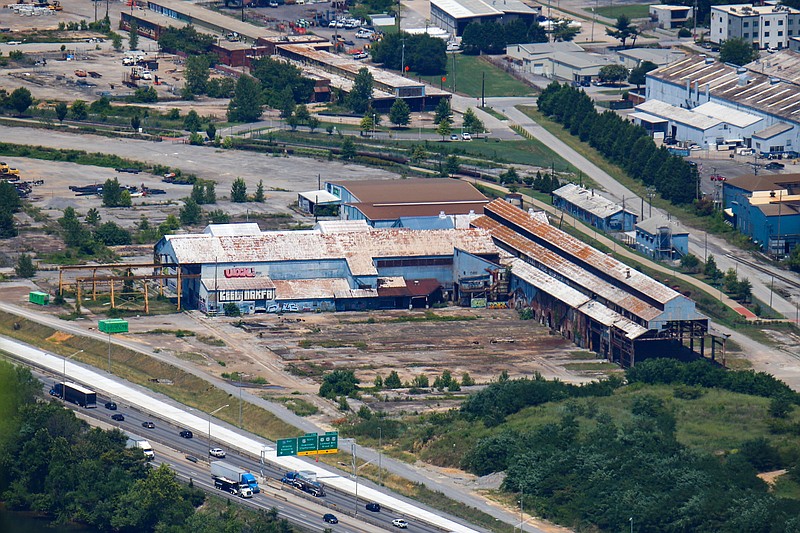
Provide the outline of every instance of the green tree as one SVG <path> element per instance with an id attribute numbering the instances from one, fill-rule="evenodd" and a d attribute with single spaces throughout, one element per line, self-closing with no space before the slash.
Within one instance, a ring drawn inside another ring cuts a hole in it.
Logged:
<path id="1" fill-rule="evenodd" d="M 201 95 L 206 93 L 208 81 L 210 76 L 210 61 L 207 55 L 191 55 L 186 60 L 184 73 L 186 90 L 193 95 Z"/>
<path id="2" fill-rule="evenodd" d="M 451 120 L 453 115 L 449 100 L 445 98 L 441 98 L 438 103 L 434 113 L 434 124 L 438 124 L 444 119 Z"/>
<path id="3" fill-rule="evenodd" d="M 437 130 L 437 134 L 441 136 L 443 141 L 452 133 L 452 129 L 450 119 L 442 119 L 439 123 Z"/>
<path id="4" fill-rule="evenodd" d="M 358 390 L 358 383 L 360 382 L 352 370 L 336 370 L 323 376 L 323 381 L 318 394 L 323 397 L 333 399 L 339 396 L 344 397 L 350 395 Z"/>
<path id="5" fill-rule="evenodd" d="M 141 125 L 141 120 L 138 114 L 132 116 L 130 121 L 132 129 L 136 132 L 138 132 Z"/>
<path id="6" fill-rule="evenodd" d="M 0 181 L 0 212 L 15 213 L 21 210 L 22 203 L 17 190 L 13 184 L 7 181 Z"/>
<path id="7" fill-rule="evenodd" d="M 365 114 L 363 118 L 361 119 L 359 128 L 362 136 L 366 132 L 368 133 L 374 130 L 375 124 L 373 121 L 372 115 Z"/>
<path id="8" fill-rule="evenodd" d="M 463 125 L 464 131 L 475 134 L 479 134 L 484 132 L 484 126 L 483 122 L 479 119 L 472 108 L 468 108 L 464 113 L 463 118 Z"/>
<path id="9" fill-rule="evenodd" d="M 32 105 L 33 101 L 32 95 L 28 89 L 24 87 L 19 87 L 10 93 L 7 104 L 19 114 L 22 114 Z"/>
<path id="10" fill-rule="evenodd" d="M 291 131 L 295 131 L 300 122 L 300 121 L 295 114 L 291 114 L 290 116 L 286 118 L 286 122 L 289 127 L 290 127 Z"/>
<path id="11" fill-rule="evenodd" d="M 685 270 L 691 272 L 695 272 L 698 270 L 700 262 L 698 258 L 694 254 L 689 253 L 681 257 L 681 267 Z"/>
<path id="12" fill-rule="evenodd" d="M 320 121 L 317 117 L 313 116 L 309 116 L 308 120 L 307 121 L 307 125 L 311 133 L 313 133 L 315 129 L 319 127 Z"/>
<path id="13" fill-rule="evenodd" d="M 554 42 L 568 42 L 573 41 L 580 31 L 580 27 L 572 25 L 570 20 L 554 20 L 555 24 L 553 26 L 551 33 Z"/>
<path id="14" fill-rule="evenodd" d="M 628 71 L 623 65 L 617 64 L 610 64 L 602 67 L 599 72 L 599 77 L 601 81 L 613 83 L 618 83 L 628 78 Z"/>
<path id="15" fill-rule="evenodd" d="M 736 298 L 741 301 L 746 302 L 750 301 L 752 292 L 752 285 L 748 278 L 741 278 L 738 282 L 736 286 L 735 293 Z"/>
<path id="16" fill-rule="evenodd" d="M 296 106 L 294 113 L 296 117 L 300 123 L 305 124 L 308 120 L 310 118 L 310 114 L 306 105 L 304 104 L 300 104 Z"/>
<path id="17" fill-rule="evenodd" d="M 102 243 L 107 246 L 128 245 L 132 243 L 132 237 L 130 232 L 113 222 L 109 221 L 99 226 L 94 233 L 94 237 L 97 241 Z"/>
<path id="18" fill-rule="evenodd" d="M 624 48 L 628 39 L 632 39 L 633 43 L 632 46 L 635 46 L 635 41 L 639 33 L 638 28 L 630 23 L 630 18 L 623 14 L 617 18 L 613 28 L 606 28 L 606 34 L 620 41 Z"/>
<path id="19" fill-rule="evenodd" d="M 758 54 L 750 42 L 742 38 L 731 38 L 723 42 L 720 46 L 719 60 L 724 63 L 731 63 L 740 66 L 751 62 L 758 58 Z"/>
<path id="20" fill-rule="evenodd" d="M 462 379 L 461 382 L 463 386 L 471 386 L 475 385 L 475 382 L 468 372 L 464 372 L 462 375 Z"/>
<path id="21" fill-rule="evenodd" d="M 229 120 L 237 122 L 255 122 L 261 117 L 262 111 L 262 103 L 261 88 L 258 80 L 248 75 L 242 75 L 236 83 L 235 94 L 229 103 L 228 114 Z"/>
<path id="22" fill-rule="evenodd" d="M 60 123 L 62 124 L 67 115 L 68 111 L 68 107 L 65 102 L 59 102 L 55 107 L 56 116 Z"/>
<path id="23" fill-rule="evenodd" d="M 117 178 L 107 179 L 103 186 L 103 205 L 106 207 L 129 207 L 132 205 L 130 193 L 127 191 L 122 189 Z"/>
<path id="24" fill-rule="evenodd" d="M 709 254 L 706 261 L 704 268 L 704 275 L 713 283 L 717 283 L 722 276 L 722 273 L 717 266 L 714 256 Z"/>
<path id="25" fill-rule="evenodd" d="M 112 46 L 116 52 L 122 50 L 123 46 L 122 41 L 122 37 L 118 33 L 112 32 L 111 36 L 112 42 Z"/>
<path id="26" fill-rule="evenodd" d="M 192 108 L 187 114 L 184 119 L 184 129 L 192 133 L 196 133 L 198 131 L 202 128 L 202 122 L 200 117 L 196 111 Z"/>
<path id="27" fill-rule="evenodd" d="M 397 372 L 392 370 L 389 375 L 384 381 L 384 386 L 389 389 L 397 389 L 402 387 L 402 383 Z"/>
<path id="28" fill-rule="evenodd" d="M 138 30 L 138 26 L 135 21 L 130 24 L 130 28 L 128 36 L 129 40 L 129 50 L 135 50 L 138 48 L 139 40 Z"/>
<path id="29" fill-rule="evenodd" d="M 460 168 L 460 162 L 459 158 L 454 154 L 452 154 L 447 157 L 446 164 L 446 169 L 447 173 L 451 176 L 457 174 Z"/>
<path id="30" fill-rule="evenodd" d="M 72 116 L 75 120 L 85 120 L 88 116 L 88 111 L 86 102 L 82 100 L 75 100 L 70 107 L 70 111 Z"/>
<path id="31" fill-rule="evenodd" d="M 266 200 L 265 199 L 263 180 L 259 180 L 256 191 L 253 198 L 253 202 L 262 203 Z"/>
<path id="32" fill-rule="evenodd" d="M 17 264 L 15 270 L 17 276 L 23 278 L 31 278 L 35 276 L 37 269 L 30 255 L 23 253 L 18 258 Z"/>
<path id="33" fill-rule="evenodd" d="M 90 208 L 85 218 L 85 222 L 92 226 L 97 226 L 101 219 L 101 216 L 96 208 Z"/>
<path id="34" fill-rule="evenodd" d="M 189 198 L 184 201 L 184 205 L 180 210 L 179 217 L 182 224 L 187 226 L 199 224 L 202 219 L 202 209 L 194 199 Z"/>
<path id="35" fill-rule="evenodd" d="M 348 106 L 356 113 L 361 114 L 365 113 L 371 102 L 373 90 L 373 79 L 372 75 L 367 68 L 363 67 L 359 71 L 354 80 L 353 86 L 348 97 Z"/>
<path id="36" fill-rule="evenodd" d="M 376 389 L 382 389 L 384 386 L 383 380 L 382 376 L 378 375 L 377 374 L 373 382 Z"/>
<path id="37" fill-rule="evenodd" d="M 232 302 L 224 304 L 223 308 L 225 316 L 232 317 L 236 317 L 241 316 L 241 310 L 237 304 Z"/>
<path id="38" fill-rule="evenodd" d="M 770 416 L 777 418 L 787 418 L 793 409 L 793 405 L 791 399 L 786 395 L 777 395 L 770 400 L 769 409 Z"/>
<path id="39" fill-rule="evenodd" d="M 724 276 L 723 282 L 725 286 L 725 290 L 730 293 L 735 293 L 738 286 L 738 282 L 737 271 L 731 267 L 726 272 Z"/>
<path id="40" fill-rule="evenodd" d="M 231 78 L 226 77 L 224 78 L 210 78 L 206 84 L 206 94 L 212 98 L 229 98 L 233 96 L 235 91 L 235 80 Z"/>
<path id="41" fill-rule="evenodd" d="M 0 210 L 0 239 L 7 239 L 15 237 L 19 234 L 16 225 L 13 214 L 10 211 Z"/>
<path id="42" fill-rule="evenodd" d="M 226 213 L 220 209 L 216 209 L 208 212 L 207 214 L 210 224 L 226 224 L 230 223 L 230 216 Z"/>
<path id="43" fill-rule="evenodd" d="M 63 235 L 65 243 L 68 247 L 79 249 L 82 252 L 88 253 L 94 251 L 92 234 L 82 225 L 78 219 L 77 214 L 73 208 L 67 207 L 63 212 L 63 216 L 58 221 L 59 225 L 63 228 Z"/>
<path id="44" fill-rule="evenodd" d="M 412 382 L 412 386 L 418 388 L 429 388 L 429 380 L 428 376 L 424 374 L 419 374 L 421 375 L 416 376 Z"/>
<path id="45" fill-rule="evenodd" d="M 433 387 L 440 391 L 450 387 L 453 381 L 452 373 L 448 370 L 444 370 L 441 375 L 434 380 Z"/>
<path id="46" fill-rule="evenodd" d="M 401 98 L 396 98 L 390 109 L 389 116 L 390 121 L 396 126 L 406 126 L 409 124 L 411 111 L 405 100 Z"/>
<path id="47" fill-rule="evenodd" d="M 202 180 L 198 180 L 192 185 L 192 190 L 190 194 L 190 198 L 195 201 L 199 205 L 206 204 L 205 187 L 205 182 Z"/>
<path id="48" fill-rule="evenodd" d="M 231 201 L 237 203 L 242 203 L 247 202 L 247 187 L 245 182 L 243 178 L 237 177 L 234 181 L 232 185 L 231 192 Z"/>
<path id="49" fill-rule="evenodd" d="M 549 38 L 543 26 L 537 21 L 533 21 L 530 25 L 528 29 L 528 37 L 527 42 L 534 43 L 544 43 L 549 42 Z"/>
<path id="50" fill-rule="evenodd" d="M 355 158 L 357 154 L 356 152 L 355 145 L 351 137 L 347 136 L 344 140 L 342 144 L 341 151 L 341 158 L 345 160 L 351 160 Z"/>
<path id="51" fill-rule="evenodd" d="M 636 85 L 638 91 L 646 81 L 646 74 L 649 72 L 658 68 L 656 64 L 649 61 L 644 61 L 631 71 L 628 77 L 628 83 Z"/>
<path id="52" fill-rule="evenodd" d="M 158 101 L 158 95 L 156 89 L 152 86 L 148 86 L 144 87 L 139 87 L 134 91 L 134 95 L 130 98 L 133 102 L 148 103 L 153 103 Z"/>
<path id="53" fill-rule="evenodd" d="M 207 138 L 213 141 L 216 137 L 216 133 L 217 129 L 215 125 L 213 123 L 209 122 L 206 129 Z"/>

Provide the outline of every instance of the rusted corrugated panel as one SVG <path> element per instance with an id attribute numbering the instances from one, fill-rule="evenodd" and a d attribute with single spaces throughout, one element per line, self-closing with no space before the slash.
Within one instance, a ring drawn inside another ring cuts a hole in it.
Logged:
<path id="1" fill-rule="evenodd" d="M 323 233 L 314 230 L 306 231 L 265 232 L 257 236 L 172 235 L 169 240 L 179 263 L 186 264 L 275 262 L 297 260 L 345 259 L 358 275 L 376 275 L 373 260 L 379 258 L 441 256 L 451 256 L 456 248 L 478 255 L 495 254 L 497 249 L 488 233 L 477 229 L 417 230 L 397 229 L 372 229 L 366 232 Z"/>
<path id="2" fill-rule="evenodd" d="M 292 280 L 274 280 L 277 300 L 298 300 L 321 299 L 333 299 L 336 292 L 346 292 L 350 290 L 347 280 L 340 278 L 322 278 L 318 279 Z"/>
<path id="3" fill-rule="evenodd" d="M 661 314 L 661 310 L 657 309 L 621 288 L 613 285 L 544 247 L 522 236 L 511 229 L 485 216 L 477 219 L 472 223 L 477 227 L 487 229 L 496 239 L 531 259 L 540 263 L 547 268 L 589 291 L 629 312 L 633 315 L 649 322 Z"/>
<path id="4" fill-rule="evenodd" d="M 555 246 L 567 254 L 582 260 L 606 274 L 613 277 L 619 285 L 633 288 L 663 304 L 679 296 L 677 292 L 612 257 L 607 255 L 551 225 L 543 224 L 523 211 L 502 200 L 496 200 L 486 206 L 484 210 L 494 214 L 530 232 L 545 241 Z"/>

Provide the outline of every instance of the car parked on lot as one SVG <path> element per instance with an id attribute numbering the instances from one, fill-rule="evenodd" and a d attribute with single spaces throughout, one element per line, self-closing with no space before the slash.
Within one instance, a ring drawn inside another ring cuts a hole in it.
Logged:
<path id="1" fill-rule="evenodd" d="M 710 176 L 710 180 L 713 181 L 718 181 L 723 182 L 721 181 L 726 181 L 726 177 L 718 174 L 713 174 Z"/>
<path id="2" fill-rule="evenodd" d="M 451 134 L 450 136 L 450 140 L 453 141 L 457 141 L 459 140 L 459 136 L 456 134 Z"/>
<path id="3" fill-rule="evenodd" d="M 323 521 L 330 524 L 337 524 L 338 520 L 336 516 L 330 513 L 327 513 L 323 515 Z"/>
<path id="4" fill-rule="evenodd" d="M 193 438 L 193 433 L 189 430 L 184 430 L 180 431 L 180 436 L 184 438 L 189 439 Z"/>
<path id="5" fill-rule="evenodd" d="M 117 410 L 117 404 L 114 402 L 106 402 L 104 405 L 105 408 L 109 410 Z"/>
<path id="6" fill-rule="evenodd" d="M 209 455 L 214 457 L 221 458 L 225 458 L 226 456 L 226 452 L 220 448 L 211 448 L 209 451 Z"/>
<path id="7" fill-rule="evenodd" d="M 468 141 L 472 140 L 471 135 L 471 134 L 467 132 L 463 132 L 461 135 L 462 140 L 467 141 Z"/>
<path id="8" fill-rule="evenodd" d="M 142 427 L 149 429 L 154 429 L 155 426 L 153 422 L 151 421 L 144 421 L 146 422 L 142 422 Z"/>
<path id="9" fill-rule="evenodd" d="M 366 508 L 368 511 L 375 512 L 380 512 L 381 508 L 380 504 L 373 502 L 366 504 Z"/>
<path id="10" fill-rule="evenodd" d="M 118 413 L 111 416 L 112 420 L 119 421 L 121 421 L 120 422 L 125 420 L 124 416 L 121 414 Z"/>
<path id="11" fill-rule="evenodd" d="M 770 170 L 781 170 L 785 168 L 784 164 L 775 162 L 771 162 L 765 165 L 765 169 Z"/>
<path id="12" fill-rule="evenodd" d="M 403 519 L 397 518 L 399 519 L 395 519 L 392 521 L 392 525 L 399 528 L 404 529 L 408 527 L 408 523 Z"/>

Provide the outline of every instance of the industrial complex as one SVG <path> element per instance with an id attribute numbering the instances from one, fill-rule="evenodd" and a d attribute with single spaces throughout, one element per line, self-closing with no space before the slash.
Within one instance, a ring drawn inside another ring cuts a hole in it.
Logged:
<path id="1" fill-rule="evenodd" d="M 483 205 L 483 215 L 472 213 L 470 227 L 441 229 L 376 228 L 361 220 L 319 222 L 313 230 L 262 232 L 255 223 L 208 226 L 202 234 L 166 235 L 155 247 L 156 262 L 168 265 L 171 286 L 182 293 L 184 304 L 210 314 L 222 313 L 224 306 L 234 304 L 243 313 L 303 311 L 336 311 L 425 307 L 440 301 L 471 307 L 497 306 L 531 310 L 532 317 L 581 347 L 587 348 L 623 365 L 632 365 L 645 342 L 647 355 L 679 352 L 683 348 L 704 353 L 708 319 L 696 311 L 694 301 L 552 226 L 541 215 L 519 209 L 502 199 Z M 349 184 L 350 191 L 358 191 L 358 185 Z"/>

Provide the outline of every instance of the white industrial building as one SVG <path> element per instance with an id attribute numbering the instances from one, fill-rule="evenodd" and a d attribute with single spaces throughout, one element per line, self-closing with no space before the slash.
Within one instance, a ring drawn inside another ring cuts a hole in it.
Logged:
<path id="1" fill-rule="evenodd" d="M 521 71 L 572 82 L 589 82 L 598 76 L 602 67 L 614 63 L 610 56 L 603 56 L 585 52 L 583 48 L 573 42 L 557 42 L 553 43 L 536 43 L 508 45 L 506 55 L 516 63 Z"/>
<path id="2" fill-rule="evenodd" d="M 461 36 L 467 25 L 473 22 L 495 22 L 506 23 L 516 19 L 522 19 L 529 23 L 533 21 L 541 12 L 541 8 L 534 8 L 519 0 L 504 0 L 500 2 L 493 0 L 430 0 L 430 16 L 431 24 L 444 29 L 453 36 Z"/>
<path id="3" fill-rule="evenodd" d="M 632 118 L 655 135 L 661 134 L 682 141 L 694 142 L 704 149 L 714 149 L 721 145 L 737 145 L 751 147 L 764 154 L 796 154 L 800 143 L 800 86 L 775 76 L 770 76 L 757 72 L 759 64 L 751 64 L 746 68 L 727 65 L 701 55 L 692 55 L 648 73 L 646 85 L 646 102 L 637 106 Z M 773 56 L 789 55 L 790 59 L 800 57 L 792 51 L 784 51 Z M 787 69 L 787 75 L 797 74 Z"/>
<path id="4" fill-rule="evenodd" d="M 751 4 L 736 4 L 711 6 L 711 32 L 708 39 L 713 42 L 721 43 L 731 38 L 741 38 L 752 43 L 754 47 L 761 49 L 780 49 L 789 48 L 789 39 L 800 35 L 800 10 L 781 5 L 769 5 L 755 6 Z"/>
<path id="5" fill-rule="evenodd" d="M 659 28 L 666 29 L 671 29 L 678 28 L 684 25 L 691 17 L 692 8 L 686 6 L 674 5 L 659 5 L 649 5 L 649 13 L 651 21 L 655 22 Z"/>

